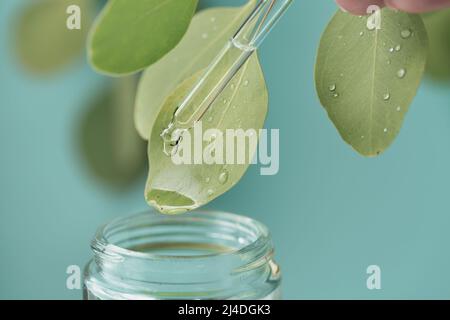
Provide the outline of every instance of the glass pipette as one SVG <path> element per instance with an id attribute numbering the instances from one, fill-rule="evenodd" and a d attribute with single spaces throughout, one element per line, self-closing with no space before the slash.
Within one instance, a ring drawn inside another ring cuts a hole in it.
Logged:
<path id="1" fill-rule="evenodd" d="M 201 120 L 203 116 L 209 109 L 216 99 L 252 54 L 260 45 L 268 34 L 286 11 L 293 0 L 259 0 L 253 11 L 245 20 L 235 34 L 218 55 L 208 67 L 203 75 L 190 92 L 184 98 L 179 106 L 175 111 L 172 120 L 167 127 L 161 134 L 164 144 L 164 153 L 169 156 L 174 155 L 182 138 L 184 132 L 194 127 L 195 123 Z"/>

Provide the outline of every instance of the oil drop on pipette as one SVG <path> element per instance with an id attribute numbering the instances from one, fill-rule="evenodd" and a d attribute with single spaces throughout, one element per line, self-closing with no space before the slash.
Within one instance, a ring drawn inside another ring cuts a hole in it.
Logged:
<path id="1" fill-rule="evenodd" d="M 245 21 L 232 38 L 213 61 L 207 69 L 205 73 L 183 100 L 174 113 L 172 120 L 167 127 L 162 131 L 161 135 L 164 145 L 164 152 L 168 157 L 176 154 L 179 145 L 183 137 L 184 132 L 190 129 L 199 121 L 209 109 L 216 99 L 240 69 L 259 46 L 276 23 L 287 9 L 293 0 L 260 0 L 251 14 L 247 17 Z"/>

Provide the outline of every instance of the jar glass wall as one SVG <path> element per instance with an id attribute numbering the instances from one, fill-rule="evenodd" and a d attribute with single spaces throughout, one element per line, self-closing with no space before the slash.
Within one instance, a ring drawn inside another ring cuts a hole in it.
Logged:
<path id="1" fill-rule="evenodd" d="M 84 294 L 85 299 L 280 299 L 280 271 L 273 259 L 273 247 L 270 235 L 266 227 L 255 220 L 233 214 L 218 212 L 193 212 L 181 215 L 169 216 L 150 212 L 117 219 L 99 229 L 92 243 L 94 256 L 85 269 Z"/>

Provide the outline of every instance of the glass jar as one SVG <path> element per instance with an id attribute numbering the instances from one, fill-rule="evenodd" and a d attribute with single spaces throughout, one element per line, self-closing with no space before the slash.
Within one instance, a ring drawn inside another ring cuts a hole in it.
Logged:
<path id="1" fill-rule="evenodd" d="M 94 256 L 85 269 L 84 299 L 251 299 L 280 299 L 280 269 L 273 259 L 273 245 L 268 229 L 262 224 L 252 219 L 233 214 L 218 212 L 193 212 L 181 215 L 171 216 L 148 212 L 115 220 L 99 229 L 91 245 Z"/>

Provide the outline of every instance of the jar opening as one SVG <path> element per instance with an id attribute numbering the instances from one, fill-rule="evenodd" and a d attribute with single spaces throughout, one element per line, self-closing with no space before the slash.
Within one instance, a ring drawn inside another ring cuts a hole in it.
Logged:
<path id="1" fill-rule="evenodd" d="M 214 258 L 218 256 L 244 253 L 248 255 L 253 252 L 257 254 L 259 250 L 264 249 L 271 245 L 269 232 L 265 226 L 255 220 L 233 214 L 220 212 L 206 212 L 199 211 L 175 216 L 163 215 L 156 213 L 143 213 L 130 217 L 117 219 L 99 229 L 95 238 L 92 243 L 92 247 L 95 253 L 104 254 L 108 256 L 119 256 L 153 260 L 176 259 L 197 259 Z"/>

